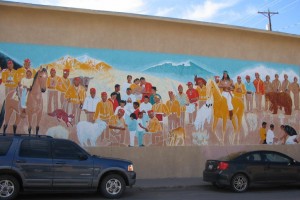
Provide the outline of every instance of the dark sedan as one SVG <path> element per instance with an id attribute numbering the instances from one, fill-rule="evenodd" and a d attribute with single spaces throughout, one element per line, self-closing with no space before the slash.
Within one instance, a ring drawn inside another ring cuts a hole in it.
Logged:
<path id="1" fill-rule="evenodd" d="M 241 152 L 229 155 L 219 160 L 206 160 L 205 170 L 203 172 L 203 180 L 207 182 L 211 182 L 214 186 L 219 187 L 230 186 L 234 192 L 243 192 L 247 190 L 250 184 L 255 183 L 261 183 L 265 184 L 276 183 L 295 183 L 300 182 L 300 163 L 288 156 L 279 152 L 262 150 L 262 151 Z"/>

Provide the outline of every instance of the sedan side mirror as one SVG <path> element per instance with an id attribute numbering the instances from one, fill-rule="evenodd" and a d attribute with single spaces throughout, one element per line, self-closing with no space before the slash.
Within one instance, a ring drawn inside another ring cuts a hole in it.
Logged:
<path id="1" fill-rule="evenodd" d="M 288 163 L 288 166 L 296 164 L 296 160 L 292 160 L 292 161 Z"/>

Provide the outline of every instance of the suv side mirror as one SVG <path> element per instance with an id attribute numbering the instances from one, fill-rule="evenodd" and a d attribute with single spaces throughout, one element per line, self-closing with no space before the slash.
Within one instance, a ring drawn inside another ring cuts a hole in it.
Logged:
<path id="1" fill-rule="evenodd" d="M 81 160 L 87 160 L 88 158 L 89 157 L 85 154 L 80 154 L 78 156 L 80 161 Z"/>

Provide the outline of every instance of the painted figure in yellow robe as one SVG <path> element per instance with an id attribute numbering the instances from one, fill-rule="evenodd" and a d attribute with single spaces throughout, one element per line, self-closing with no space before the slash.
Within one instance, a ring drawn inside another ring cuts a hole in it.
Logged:
<path id="1" fill-rule="evenodd" d="M 196 89 L 198 91 L 199 97 L 199 109 L 205 104 L 207 99 L 206 92 L 206 87 L 203 82 L 202 80 L 198 80 L 197 85 L 198 85 Z"/>
<path id="2" fill-rule="evenodd" d="M 241 102 L 244 102 L 244 97 L 246 93 L 246 88 L 244 84 L 243 82 L 242 84 L 241 77 L 242 76 L 238 76 L 237 78 L 237 82 L 234 85 L 234 90 L 233 92 L 234 96 L 238 97 L 239 98 L 243 101 Z"/>
<path id="3" fill-rule="evenodd" d="M 161 122 L 163 121 L 163 117 L 165 117 L 169 115 L 169 111 L 166 105 L 162 103 L 161 104 L 160 97 L 161 96 L 155 95 L 154 99 L 155 103 L 154 105 L 153 103 L 152 109 L 154 112 L 159 121 Z"/>
<path id="4" fill-rule="evenodd" d="M 172 91 L 169 91 L 168 93 L 170 98 L 166 103 L 166 105 L 169 111 L 168 122 L 168 129 L 171 130 L 175 129 L 175 128 L 179 127 L 180 123 L 180 117 L 181 113 L 180 106 L 179 102 L 176 100 L 174 95 Z"/>
<path id="5" fill-rule="evenodd" d="M 80 117 L 82 106 L 86 96 L 86 92 L 84 87 L 81 85 L 80 84 L 80 79 L 79 77 L 75 77 L 73 82 L 74 82 L 68 89 L 65 94 L 65 99 L 67 99 L 68 103 L 70 103 L 72 107 L 72 114 L 74 114 L 75 118 L 75 123 L 77 123 L 80 121 Z"/>
<path id="6" fill-rule="evenodd" d="M 66 99 L 65 98 L 65 94 L 68 88 L 70 87 L 71 83 L 69 77 L 68 79 L 69 73 L 69 69 L 64 69 L 63 72 L 63 77 L 60 77 L 58 80 L 56 89 L 59 91 L 60 91 L 60 98 L 61 108 L 67 112 L 68 112 L 68 103 Z"/>
<path id="7" fill-rule="evenodd" d="M 27 70 L 31 70 L 32 74 L 32 77 L 34 77 L 36 73 L 36 70 L 31 68 L 31 63 L 30 58 L 29 60 L 28 58 L 24 60 L 24 63 L 22 68 L 17 69 L 15 74 L 14 75 L 14 81 L 15 79 L 16 83 L 20 83 L 23 77 L 24 78 L 26 76 L 26 72 Z"/>
<path id="8" fill-rule="evenodd" d="M 3 70 L 2 75 L 2 83 L 4 84 L 5 88 L 5 95 L 7 95 L 10 91 L 15 90 L 18 84 L 17 80 L 14 79 L 14 76 L 16 72 L 17 71 L 13 69 L 14 65 L 12 60 L 8 60 L 7 63 L 7 69 Z"/>
<path id="9" fill-rule="evenodd" d="M 117 114 L 116 115 L 112 115 L 108 122 L 110 131 L 109 140 L 110 142 L 114 143 L 115 141 L 120 144 L 125 144 L 125 130 L 127 126 L 123 117 L 125 112 L 125 110 L 123 109 L 119 109 Z"/>
<path id="10" fill-rule="evenodd" d="M 106 92 L 102 92 L 101 95 L 101 101 L 97 104 L 95 113 L 94 114 L 93 120 L 101 119 L 101 120 L 106 122 L 107 124 L 109 120 L 114 114 L 113 108 L 113 104 L 109 101 L 108 102 L 107 94 Z M 105 139 L 108 139 L 109 137 L 109 131 L 108 127 L 103 135 L 102 133 L 102 137 Z"/>
<path id="11" fill-rule="evenodd" d="M 57 85 L 59 77 L 56 76 L 56 71 L 53 67 L 50 71 L 50 75 L 47 79 L 47 83 L 48 99 L 47 104 L 48 102 L 47 113 L 50 113 L 58 109 L 58 96 Z M 52 102 L 53 104 L 53 110 L 52 107 Z"/>

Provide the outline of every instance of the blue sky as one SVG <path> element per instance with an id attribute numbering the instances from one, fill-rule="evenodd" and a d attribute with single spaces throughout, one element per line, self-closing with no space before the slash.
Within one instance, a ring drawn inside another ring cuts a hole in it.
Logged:
<path id="1" fill-rule="evenodd" d="M 300 35 L 300 0 L 5 0 L 8 1 L 57 6 L 81 8 L 87 9 L 111 11 L 156 16 L 167 17 L 192 20 L 225 24 L 260 29 L 265 29 L 268 22 L 268 18 L 256 12 L 260 11 L 265 11 L 269 10 L 275 12 L 279 12 L 279 14 L 272 16 L 272 27 L 274 31 Z"/>

